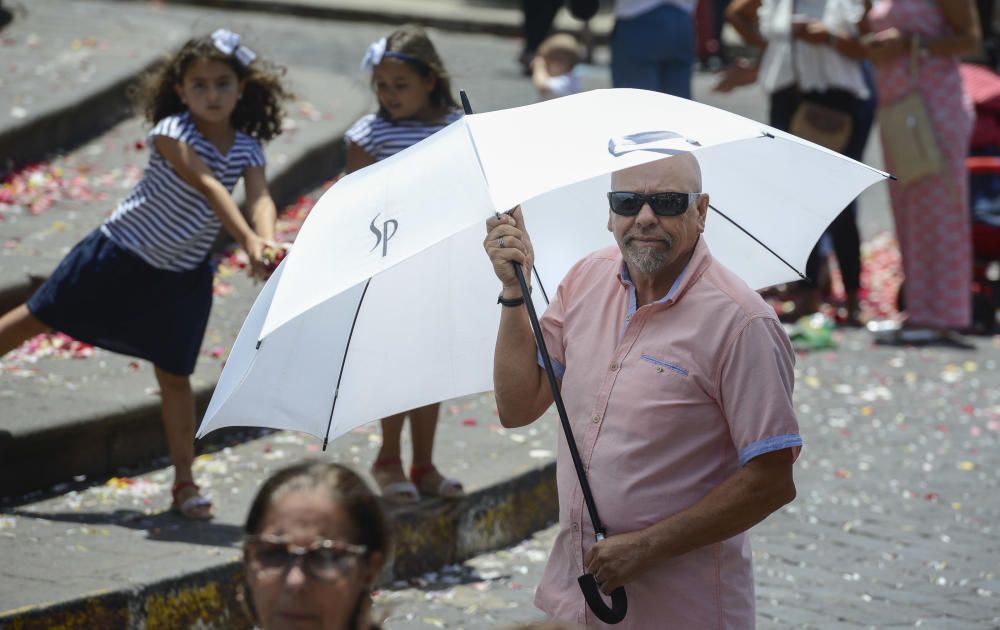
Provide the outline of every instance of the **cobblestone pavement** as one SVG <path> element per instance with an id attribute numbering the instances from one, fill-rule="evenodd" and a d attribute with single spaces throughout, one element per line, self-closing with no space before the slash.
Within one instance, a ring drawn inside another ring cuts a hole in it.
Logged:
<path id="1" fill-rule="evenodd" d="M 997 535 L 1000 501 L 1000 338 L 979 339 L 977 351 L 967 352 L 944 348 L 902 349 L 873 346 L 866 331 L 842 332 L 838 349 L 799 355 L 796 399 L 805 445 L 796 467 L 798 499 L 753 530 L 759 628 L 811 627 L 818 628 L 863 627 L 1000 628 L 1000 540 Z M 522 544 L 434 575 L 416 584 L 383 592 L 378 599 L 390 613 L 387 629 L 506 627 L 541 617 L 531 601 L 556 529 L 551 527 Z"/>

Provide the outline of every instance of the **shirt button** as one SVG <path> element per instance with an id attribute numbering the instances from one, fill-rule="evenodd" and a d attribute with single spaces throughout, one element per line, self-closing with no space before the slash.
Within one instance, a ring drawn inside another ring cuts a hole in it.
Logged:
<path id="1" fill-rule="evenodd" d="M 661 373 L 665 370 L 662 367 L 658 366 L 654 369 L 657 373 Z"/>
<path id="2" fill-rule="evenodd" d="M 572 530 L 575 531 L 573 532 L 578 531 L 578 525 L 577 523 L 573 523 L 572 526 Z"/>
<path id="3" fill-rule="evenodd" d="M 592 422 L 596 424 L 600 422 L 600 417 L 599 415 L 595 415 L 592 419 Z"/>
<path id="4" fill-rule="evenodd" d="M 610 370 L 612 371 L 616 371 L 619 367 L 619 365 L 617 362 L 613 362 L 610 366 Z"/>

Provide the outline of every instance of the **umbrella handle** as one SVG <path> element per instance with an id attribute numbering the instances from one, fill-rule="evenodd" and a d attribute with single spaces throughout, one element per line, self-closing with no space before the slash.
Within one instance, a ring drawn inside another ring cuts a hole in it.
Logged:
<path id="1" fill-rule="evenodd" d="M 587 573 L 577 579 L 588 606 L 598 619 L 607 624 L 616 624 L 622 621 L 626 616 L 628 605 L 626 593 L 623 587 L 619 587 L 612 592 L 611 597 L 612 604 L 610 608 L 606 604 L 593 574 Z"/>

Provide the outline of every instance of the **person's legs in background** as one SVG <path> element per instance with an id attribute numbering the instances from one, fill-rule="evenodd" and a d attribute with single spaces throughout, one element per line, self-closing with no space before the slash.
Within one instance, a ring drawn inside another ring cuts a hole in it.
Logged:
<path id="1" fill-rule="evenodd" d="M 382 438 L 381 447 L 372 466 L 372 474 L 376 481 L 384 498 L 391 503 L 414 503 L 420 500 L 420 495 L 415 485 L 410 482 L 404 471 L 401 456 L 401 436 L 407 412 L 386 417 L 381 420 Z"/>
<path id="2" fill-rule="evenodd" d="M 713 38 L 717 45 L 716 55 L 718 69 L 722 69 L 728 64 L 729 60 L 722 34 L 725 23 L 725 12 L 732 0 L 714 0 L 713 7 Z M 712 69 L 716 67 L 716 62 L 712 62 L 710 58 L 709 68 Z"/>
<path id="3" fill-rule="evenodd" d="M 535 50 L 550 33 L 555 16 L 563 4 L 563 0 L 522 0 L 524 46 L 519 60 L 524 74 L 528 77 L 531 73 L 530 64 L 535 54 Z"/>
<path id="4" fill-rule="evenodd" d="M 629 19 L 618 19 L 612 35 L 612 79 L 614 87 L 622 87 L 655 90 L 690 99 L 691 91 L 691 67 L 694 61 L 694 22 L 691 14 L 673 5 L 661 5 L 648 12 Z"/>
<path id="5" fill-rule="evenodd" d="M 410 423 L 413 452 L 413 456 L 410 474 L 411 481 L 415 484 L 422 495 L 452 498 L 460 496 L 464 493 L 462 485 L 459 481 L 445 477 L 436 467 L 433 462 L 433 450 L 440 409 L 439 402 L 410 411 Z"/>

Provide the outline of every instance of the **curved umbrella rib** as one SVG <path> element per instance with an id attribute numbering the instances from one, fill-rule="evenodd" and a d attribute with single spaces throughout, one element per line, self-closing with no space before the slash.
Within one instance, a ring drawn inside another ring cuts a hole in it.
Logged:
<path id="1" fill-rule="evenodd" d="M 792 265 L 780 255 L 742 226 L 710 203 L 708 206 L 720 216 L 738 229 L 743 233 L 770 253 L 794 272 L 803 280 L 809 280 L 806 276 Z"/>
<path id="2" fill-rule="evenodd" d="M 324 452 L 328 444 L 330 430 L 336 405 L 340 390 L 340 386 L 343 376 L 350 347 L 351 341 L 361 308 L 372 278 L 370 277 L 365 281 L 365 286 L 360 297 L 359 297 L 357 306 L 345 346 L 344 353 L 338 376 L 337 382 L 331 407 L 330 414 L 322 448 Z"/>

